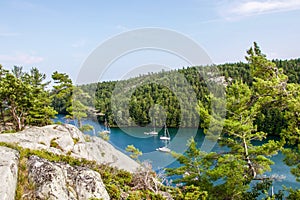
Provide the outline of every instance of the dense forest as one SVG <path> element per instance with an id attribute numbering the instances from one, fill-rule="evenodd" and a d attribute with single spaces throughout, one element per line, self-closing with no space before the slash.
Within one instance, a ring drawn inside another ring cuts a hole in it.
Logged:
<path id="1" fill-rule="evenodd" d="M 169 127 L 198 127 L 199 123 L 197 121 L 198 113 L 181 107 L 184 101 L 185 106 L 189 108 L 194 108 L 193 102 L 188 99 L 191 93 L 189 89 L 193 89 L 192 93 L 196 95 L 197 100 L 209 103 L 207 97 L 209 90 L 207 86 L 212 79 L 204 80 L 202 72 L 204 70 L 208 71 L 207 67 L 189 67 L 182 69 L 149 74 L 127 80 L 103 82 L 85 85 L 81 85 L 80 88 L 94 98 L 86 102 L 89 106 L 94 107 L 101 113 L 105 115 L 110 126 L 144 126 L 148 125 L 153 126 L 153 122 L 158 126 L 163 126 L 163 119 L 166 118 L 166 125 Z M 216 81 L 220 81 L 225 86 L 236 81 L 241 81 L 252 87 L 253 79 L 250 68 L 249 63 L 240 63 L 231 63 L 214 66 L 213 67 L 218 69 L 218 73 L 214 74 Z M 283 114 L 277 108 L 264 107 L 255 120 L 255 124 L 258 126 L 258 130 L 264 131 L 273 135 L 278 135 L 281 131 L 282 127 L 286 126 Z M 289 60 L 273 60 L 271 61 L 288 76 L 288 83 L 300 83 L 300 59 L 293 59 Z M 164 111 L 165 116 L 161 117 L 161 112 L 159 116 L 159 109 Z M 104 121 L 103 115 L 99 120 Z M 156 105 L 159 105 L 160 109 Z"/>
<path id="2" fill-rule="evenodd" d="M 0 66 L 0 114 L 1 131 L 5 132 L 22 130 L 27 126 L 42 126 L 52 123 L 51 119 L 58 113 L 65 114 L 68 119 L 77 120 L 79 127 L 83 130 L 90 128 L 82 125 L 81 120 L 90 115 L 98 116 L 99 122 L 107 120 L 110 126 L 163 126 L 165 122 L 168 127 L 200 127 L 204 129 L 204 133 L 214 139 L 218 140 L 219 145 L 229 147 L 227 152 L 204 152 L 197 148 L 196 142 L 192 137 L 188 144 L 188 150 L 183 154 L 171 153 L 181 164 L 180 168 L 167 169 L 167 176 L 176 177 L 175 183 L 179 184 L 177 188 L 172 188 L 174 195 L 174 199 L 277 199 L 300 199 L 300 190 L 287 188 L 274 194 L 268 192 L 272 186 L 272 182 L 278 178 L 266 176 L 265 172 L 269 171 L 272 164 L 270 157 L 281 151 L 285 154 L 285 163 L 291 167 L 291 171 L 298 182 L 300 179 L 300 59 L 284 60 L 269 60 L 261 51 L 258 45 L 256 43 L 247 51 L 246 57 L 247 63 L 235 63 L 202 67 L 188 67 L 182 69 L 149 74 L 121 81 L 111 81 L 75 86 L 67 74 L 56 72 L 52 73 L 53 87 L 49 89 L 45 74 L 40 73 L 37 68 L 33 68 L 28 72 L 24 72 L 21 67 L 15 67 L 10 71 Z M 268 139 L 262 146 L 255 146 L 253 142 L 263 140 Z M 276 140 L 270 139 L 269 135 L 277 135 Z"/>

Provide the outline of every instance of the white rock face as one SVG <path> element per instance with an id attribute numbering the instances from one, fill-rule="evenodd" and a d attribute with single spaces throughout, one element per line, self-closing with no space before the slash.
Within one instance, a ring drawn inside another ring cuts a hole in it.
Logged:
<path id="1" fill-rule="evenodd" d="M 84 158 L 88 160 L 94 160 L 101 165 L 105 163 L 118 168 L 133 172 L 139 167 L 139 164 L 121 152 L 115 149 L 112 145 L 98 137 L 91 137 L 90 141 L 85 141 L 85 135 L 81 132 L 73 125 L 66 124 L 64 125 L 51 125 L 43 127 L 35 127 L 24 130 L 24 131 L 13 134 L 0 134 L 0 141 L 5 142 L 12 143 L 16 143 L 21 146 L 25 148 L 41 150 L 43 149 L 53 153 L 64 155 L 70 155 L 74 157 L 80 158 Z"/>
<path id="2" fill-rule="evenodd" d="M 75 199 L 82 200 L 93 198 L 109 200 L 110 198 L 101 179 L 100 174 L 94 171 L 87 168 L 81 167 L 73 167 L 67 164 L 50 162 L 48 160 L 40 158 L 36 156 L 31 156 L 27 163 L 29 171 L 29 177 L 31 181 L 35 184 L 36 188 L 35 194 L 36 198 L 41 199 L 57 200 L 66 199 L 71 200 Z"/>
<path id="3" fill-rule="evenodd" d="M 19 153 L 15 150 L 5 147 L 0 146 L 0 200 L 14 200 L 17 182 L 18 171 Z"/>

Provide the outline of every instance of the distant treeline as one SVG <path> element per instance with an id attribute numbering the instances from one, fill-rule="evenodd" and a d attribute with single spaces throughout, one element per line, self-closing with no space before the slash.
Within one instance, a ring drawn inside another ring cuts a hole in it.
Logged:
<path id="1" fill-rule="evenodd" d="M 116 120 L 118 120 L 118 126 L 133 126 L 138 125 L 145 126 L 152 122 L 152 127 L 154 122 L 158 126 L 163 126 L 163 119 L 166 117 L 166 125 L 169 127 L 199 127 L 199 121 L 196 120 L 198 113 L 183 109 L 180 104 L 178 96 L 187 98 L 180 102 L 189 103 L 195 103 L 189 101 L 190 87 L 192 88 L 198 100 L 202 102 L 211 103 L 206 99 L 209 92 L 207 84 L 211 79 L 204 79 L 200 72 L 206 71 L 207 75 L 210 67 L 188 67 L 183 69 L 168 71 L 164 71 L 157 73 L 150 73 L 146 75 L 141 75 L 138 77 L 120 81 L 112 81 L 89 84 L 80 86 L 81 89 L 94 97 L 94 101 L 90 100 L 88 104 L 95 107 L 100 113 L 104 114 L 107 119 L 110 126 L 117 126 Z M 241 62 L 236 63 L 228 63 L 214 66 L 219 72 L 215 76 L 220 78 L 214 81 L 223 84 L 230 84 L 236 80 L 240 80 L 250 86 L 252 85 L 253 79 L 251 75 L 249 64 Z M 272 134 L 278 134 L 285 124 L 280 112 L 275 109 L 270 109 L 266 107 L 256 121 L 259 130 Z M 300 83 L 300 59 L 292 59 L 290 60 L 272 60 L 278 68 L 282 68 L 284 73 L 289 77 L 288 83 Z M 160 111 L 162 107 L 167 116 L 162 116 Z M 167 87 L 169 84 L 173 84 L 174 88 Z M 153 105 L 160 104 L 160 108 Z M 104 120 L 103 116 L 98 120 Z M 200 123 L 202 120 L 200 115 Z"/>

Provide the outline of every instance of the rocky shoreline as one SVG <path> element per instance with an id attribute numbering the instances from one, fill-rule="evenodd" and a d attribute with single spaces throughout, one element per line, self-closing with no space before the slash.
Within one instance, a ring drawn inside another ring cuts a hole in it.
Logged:
<path id="1" fill-rule="evenodd" d="M 14 145 L 26 149 L 43 151 L 52 153 L 56 155 L 69 156 L 78 159 L 85 159 L 89 161 L 93 161 L 99 164 L 105 164 L 113 167 L 131 172 L 135 172 L 141 165 L 116 149 L 110 144 L 100 138 L 87 136 L 80 132 L 74 125 L 63 125 L 51 125 L 43 127 L 33 127 L 17 133 L 0 134 L 0 142 L 6 144 Z M 26 161 L 26 165 L 28 173 L 28 177 L 35 187 L 34 197 L 40 199 L 106 199 L 110 199 L 108 194 L 102 181 L 99 173 L 88 168 L 77 166 L 70 166 L 69 164 L 61 162 L 53 162 L 35 155 L 31 155 Z M 15 199 L 18 177 L 18 170 L 20 154 L 18 151 L 8 147 L 0 146 L 0 181 L 0 199 L 6 200 Z M 29 199 L 31 194 L 26 192 L 23 197 Z"/>

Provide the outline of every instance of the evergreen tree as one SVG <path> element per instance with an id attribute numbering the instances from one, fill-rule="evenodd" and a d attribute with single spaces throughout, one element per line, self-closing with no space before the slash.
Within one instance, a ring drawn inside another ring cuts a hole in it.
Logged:
<path id="1" fill-rule="evenodd" d="M 19 79 L 11 73 L 7 71 L 2 71 L 2 76 L 0 80 L 0 96 L 2 104 L 2 108 L 7 111 L 8 111 L 10 118 L 11 121 L 14 125 L 16 130 L 18 131 L 22 130 L 25 126 L 26 117 L 28 116 L 31 106 L 31 93 L 32 89 L 31 85 L 28 84 Z"/>
<path id="2" fill-rule="evenodd" d="M 58 113 L 63 114 L 67 114 L 67 113 L 66 109 L 71 105 L 71 101 L 73 89 L 74 85 L 73 87 L 72 81 L 67 74 L 63 73 L 60 73 L 56 71 L 52 75 L 52 79 L 54 80 L 54 84 L 53 89 L 51 93 L 52 102 L 52 106 Z"/>
<path id="3" fill-rule="evenodd" d="M 90 98 L 88 94 L 84 92 L 78 87 L 74 87 L 73 90 L 73 94 L 71 100 L 71 104 L 66 110 L 69 114 L 65 117 L 75 120 L 77 120 L 78 126 L 80 128 L 82 128 L 82 121 L 81 123 L 82 118 L 88 117 L 87 116 L 88 107 L 81 103 L 84 99 L 88 99 Z"/>
<path id="4" fill-rule="evenodd" d="M 227 87 L 226 94 L 226 108 L 227 112 L 222 133 L 219 139 L 219 144 L 228 148 L 225 152 L 209 153 L 198 152 L 198 156 L 190 154 L 182 155 L 179 160 L 183 164 L 185 168 L 193 163 L 194 156 L 200 157 L 201 162 L 196 163 L 192 168 L 199 169 L 208 169 L 198 171 L 198 177 L 191 173 L 185 174 L 181 171 L 182 178 L 178 180 L 185 181 L 186 185 L 195 185 L 195 180 L 199 180 L 204 177 L 210 184 L 212 188 L 206 188 L 201 185 L 203 191 L 207 191 L 210 199 L 242 199 L 247 196 L 253 198 L 257 197 L 258 194 L 249 192 L 250 184 L 253 180 L 261 180 L 261 183 L 268 181 L 272 182 L 272 177 L 261 176 L 266 172 L 270 170 L 270 165 L 274 163 L 268 157 L 277 153 L 283 146 L 283 141 L 279 141 L 269 140 L 262 145 L 258 146 L 252 143 L 266 138 L 267 133 L 258 130 L 254 122 L 261 111 L 266 106 L 283 108 L 283 102 L 287 100 L 284 91 L 284 87 L 287 82 L 286 76 L 271 62 L 267 60 L 255 42 L 254 47 L 249 50 L 247 60 L 248 60 L 253 78 L 253 87 L 250 87 L 241 81 L 236 81 Z M 219 130 L 221 118 L 210 110 L 208 106 L 200 102 L 198 107 L 201 117 L 204 117 L 203 123 L 206 134 L 213 135 L 215 130 Z M 224 100 L 218 98 L 211 95 L 208 98 L 212 106 L 224 105 Z M 191 145 L 189 151 L 197 152 Z M 220 103 L 211 103 L 216 101 Z M 210 126 L 212 122 L 213 126 Z"/>
<path id="5" fill-rule="evenodd" d="M 50 82 L 44 82 L 46 78 L 46 75 L 39 72 L 40 71 L 36 68 L 31 68 L 30 73 L 26 74 L 24 78 L 26 83 L 32 86 L 32 92 L 31 90 L 32 99 L 31 103 L 32 105 L 29 112 L 27 119 L 28 123 L 32 125 L 37 125 L 41 126 L 50 124 L 52 123 L 51 119 L 54 118 L 57 113 L 51 106 L 51 100 L 49 92 L 46 87 L 48 86 Z"/>

